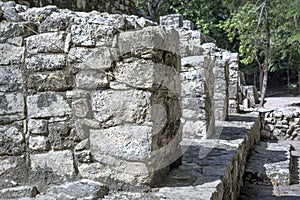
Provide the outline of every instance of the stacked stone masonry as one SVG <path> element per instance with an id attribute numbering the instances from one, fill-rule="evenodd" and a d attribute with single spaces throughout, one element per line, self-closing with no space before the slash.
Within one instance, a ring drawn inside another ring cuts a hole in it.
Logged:
<path id="1" fill-rule="evenodd" d="M 2 188 L 14 185 L 36 185 L 40 191 L 45 189 L 51 184 L 79 177 L 107 183 L 111 189 L 130 189 L 136 187 L 146 188 L 154 183 L 158 177 L 162 177 L 173 162 L 180 158 L 181 154 L 179 143 L 181 139 L 180 124 L 180 59 L 178 51 L 178 32 L 158 27 L 140 28 L 152 23 L 144 19 L 132 16 L 102 14 L 97 12 L 83 13 L 59 9 L 53 6 L 41 8 L 29 8 L 22 6 L 25 10 L 14 14 L 28 20 L 24 22 L 8 22 L 0 23 L 0 57 L 0 128 L 1 134 L 0 153 L 1 173 L 0 184 Z M 16 9 L 19 5 L 1 2 L 2 10 Z"/>
<path id="2" fill-rule="evenodd" d="M 108 194 L 108 188 L 112 191 L 124 190 L 137 191 L 147 191 L 166 177 L 171 168 L 177 167 L 181 163 L 182 149 L 189 140 L 197 143 L 203 139 L 218 137 L 216 131 L 222 132 L 224 137 L 229 137 L 223 127 L 218 127 L 215 121 L 224 121 L 230 112 L 238 111 L 237 93 L 238 89 L 238 56 L 216 47 L 213 39 L 194 30 L 191 22 L 183 20 L 181 15 L 166 16 L 162 27 L 146 19 L 132 16 L 102 13 L 95 11 L 88 13 L 76 12 L 51 6 L 39 8 L 31 8 L 11 2 L 0 2 L 0 7 L 4 12 L 5 21 L 0 24 L 0 189 L 0 196 L 7 199 L 29 197 L 35 197 L 39 192 L 46 193 L 40 199 L 67 199 L 82 198 L 93 199 L 102 198 Z M 254 118 L 240 136 L 229 145 L 225 141 L 211 140 L 212 143 L 201 143 L 199 148 L 208 144 L 229 146 L 226 162 L 225 178 L 209 185 L 212 196 L 206 199 L 226 199 L 238 196 L 240 186 L 235 186 L 235 181 L 241 181 L 246 156 L 253 143 L 258 141 L 259 124 Z M 161 189 L 155 196 L 161 196 Z M 190 162 L 186 156 L 186 165 Z M 202 170 L 207 167 L 200 164 Z M 238 135 L 239 131 L 232 133 Z M 235 148 L 234 154 L 230 153 Z"/>
<path id="3" fill-rule="evenodd" d="M 160 17 L 160 24 L 169 28 L 174 28 L 179 32 L 180 40 L 180 53 L 182 60 L 181 64 L 182 68 L 181 74 L 182 100 L 182 104 L 183 114 L 182 118 L 183 128 L 183 138 L 207 138 L 214 137 L 220 134 L 220 131 L 215 127 L 215 123 L 223 123 L 227 118 L 229 113 L 237 113 L 239 109 L 238 95 L 239 87 L 238 55 L 217 47 L 214 40 L 198 31 L 193 29 L 193 25 L 190 21 L 184 20 L 182 15 L 176 14 Z"/>
<path id="4" fill-rule="evenodd" d="M 89 12 L 95 10 L 95 11 L 112 13 L 117 14 L 136 14 L 136 10 L 135 1 L 131 0 L 95 0 L 91 1 L 87 0 L 63 0 L 65 1 L 59 0 L 16 0 L 17 3 L 25 5 L 29 7 L 43 7 L 49 5 L 55 5 L 59 8 L 66 8 L 75 11 L 80 11 Z M 9 0 L 4 0 L 5 3 Z"/>

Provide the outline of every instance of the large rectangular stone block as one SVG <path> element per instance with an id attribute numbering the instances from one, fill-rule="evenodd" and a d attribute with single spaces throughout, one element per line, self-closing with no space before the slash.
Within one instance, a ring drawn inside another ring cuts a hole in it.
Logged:
<path id="1" fill-rule="evenodd" d="M 151 146 L 152 128 L 145 126 L 119 126 L 100 130 L 90 130 L 90 143 L 92 156 L 96 158 L 102 155 L 109 155 L 122 158 L 123 160 L 134 161 L 141 161 L 145 162 L 150 158 L 151 154 Z"/>
<path id="2" fill-rule="evenodd" d="M 29 54 L 46 53 L 63 53 L 65 49 L 65 45 L 66 46 L 70 45 L 66 42 L 67 34 L 66 32 L 54 32 L 52 33 L 44 33 L 36 35 L 31 36 L 27 38 L 26 39 L 26 45 L 27 49 L 26 49 Z"/>
<path id="3" fill-rule="evenodd" d="M 168 30 L 162 27 L 147 27 L 141 30 L 123 32 L 116 36 L 114 43 L 114 47 L 119 47 L 121 55 L 127 54 L 138 49 L 158 49 L 171 52 L 179 56 L 179 43 L 178 45 L 179 37 L 178 32 L 174 30 Z"/>
<path id="4" fill-rule="evenodd" d="M 13 45 L 5 43 L 4 44 L 0 44 L 0 65 L 5 65 L 20 64 L 22 61 L 24 57 L 24 53 L 25 49 L 24 47 L 20 47 Z"/>
<path id="5" fill-rule="evenodd" d="M 8 66 L 4 66 L 0 67 L 0 92 L 13 92 L 22 90 L 24 86 L 23 85 L 24 78 L 21 70 L 21 65 L 10 65 Z"/>
<path id="6" fill-rule="evenodd" d="M 31 35 L 33 35 L 35 30 L 36 30 L 36 26 L 34 23 L 28 22 L 17 22 L 19 23 L 13 22 L 7 22 L 3 23 L 0 23 L 0 38 L 12 38 L 21 36 L 24 37 Z"/>
<path id="7" fill-rule="evenodd" d="M 44 92 L 46 93 L 42 93 L 35 95 L 29 96 L 27 97 L 27 101 L 28 117 L 33 118 L 41 118 L 59 116 L 65 116 L 70 114 L 71 113 L 71 109 L 69 105 L 64 96 L 63 96 L 58 93 L 48 92 Z"/>
<path id="8" fill-rule="evenodd" d="M 48 72 L 38 73 L 32 74 L 28 76 L 27 87 L 30 89 L 34 89 L 34 90 L 42 92 L 47 91 L 66 91 L 67 89 L 71 89 L 73 85 L 73 75 L 69 73 L 71 72 L 65 71 L 57 71 L 53 72 Z"/>
<path id="9" fill-rule="evenodd" d="M 23 123 L 21 122 L 18 122 L 7 125 L 0 125 L 0 156 L 7 155 L 14 156 L 23 154 L 25 150 L 25 144 L 26 146 L 25 139 L 25 134 L 23 128 Z"/>
<path id="10" fill-rule="evenodd" d="M 0 95 L 0 124 L 6 124 L 15 121 L 24 119 L 24 112 L 25 107 L 24 98 L 22 94 L 20 93 L 7 93 L 4 95 Z"/>
<path id="11" fill-rule="evenodd" d="M 104 125 L 109 121 L 111 121 L 112 125 L 127 123 L 131 123 L 142 124 L 151 122 L 151 117 L 150 113 L 151 113 L 150 101 L 151 93 L 146 91 L 131 90 L 123 91 L 105 90 L 107 91 L 96 91 L 91 94 L 92 102 L 92 109 L 94 113 L 95 118 Z"/>
<path id="12" fill-rule="evenodd" d="M 32 55 L 32 56 L 25 59 L 25 62 L 27 70 L 34 71 L 53 70 L 62 69 L 65 67 L 66 63 L 66 55 L 62 54 L 38 54 L 36 55 Z"/>
<path id="13" fill-rule="evenodd" d="M 72 153 L 69 149 L 64 151 L 58 151 L 41 154 L 33 154 L 30 156 L 31 162 L 31 168 L 34 172 L 38 172 L 42 170 L 51 170 L 51 172 L 59 176 L 71 176 L 75 174 L 75 171 L 73 157 Z"/>
<path id="14" fill-rule="evenodd" d="M 117 49 L 113 48 L 103 47 L 94 48 L 78 47 L 73 47 L 72 49 L 71 47 L 68 57 L 68 64 L 75 68 L 87 70 L 85 69 L 96 69 L 105 70 L 110 69 L 113 65 L 114 61 L 118 61 L 118 55 Z"/>

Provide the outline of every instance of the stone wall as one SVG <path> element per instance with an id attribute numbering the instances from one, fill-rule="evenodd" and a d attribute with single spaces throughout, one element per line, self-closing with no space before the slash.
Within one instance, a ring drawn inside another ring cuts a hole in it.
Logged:
<path id="1" fill-rule="evenodd" d="M 15 14 L 27 20 L 23 22 L 8 22 L 0 23 L 0 142 L 0 188 L 25 185 L 35 185 L 39 191 L 45 190 L 52 184 L 80 178 L 106 183 L 112 189 L 123 189 L 146 188 L 165 176 L 171 164 L 180 158 L 181 154 L 179 143 L 181 139 L 180 124 L 181 112 L 180 103 L 180 75 L 179 38 L 177 32 L 159 27 L 145 27 L 152 22 L 133 16 L 101 14 L 97 12 L 83 13 L 61 10 L 53 7 L 27 8 Z M 3 10 L 17 10 L 15 5 L 0 2 Z M 76 187 L 83 183 L 76 182 Z M 142 27 L 146 28 L 133 31 Z"/>
<path id="2" fill-rule="evenodd" d="M 101 12 L 115 13 L 122 14 L 136 14 L 136 10 L 135 1 L 133 0 L 95 0 L 90 1 L 88 0 L 63 0 L 65 1 L 59 0 L 16 0 L 17 3 L 28 6 L 29 7 L 43 7 L 49 5 L 55 5 L 59 8 L 66 8 L 75 11 L 81 11 L 88 12 L 94 10 Z M 5 0 L 3 1 L 7 1 L 9 0 Z"/>
<path id="3" fill-rule="evenodd" d="M 160 24 L 165 27 L 174 28 L 179 32 L 180 40 L 180 54 L 182 58 L 182 68 L 181 75 L 182 81 L 183 115 L 182 119 L 183 125 L 183 138 L 208 138 L 220 131 L 215 130 L 215 121 L 225 121 L 229 113 L 237 113 L 239 104 L 237 96 L 239 86 L 238 55 L 217 47 L 215 44 L 215 40 L 207 36 L 196 30 L 193 30 L 193 26 L 192 22 L 183 19 L 183 15 L 176 14 L 160 17 Z"/>
<path id="4" fill-rule="evenodd" d="M 279 139 L 277 138 L 292 140 L 300 140 L 300 109 L 298 108 L 285 108 L 287 109 L 283 109 L 271 110 L 264 113 L 264 117 L 262 123 L 262 129 L 261 133 L 263 138 L 266 139 Z"/>

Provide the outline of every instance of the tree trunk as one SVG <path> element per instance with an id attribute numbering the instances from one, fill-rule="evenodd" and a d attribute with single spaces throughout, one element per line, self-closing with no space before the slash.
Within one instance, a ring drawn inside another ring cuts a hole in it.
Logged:
<path id="1" fill-rule="evenodd" d="M 290 82 L 290 76 L 289 69 L 287 69 L 287 83 L 289 94 L 291 91 L 291 90 L 289 86 Z"/>
<path id="2" fill-rule="evenodd" d="M 268 64 L 270 45 L 270 36 L 271 38 L 270 31 L 269 16 L 269 12 L 268 12 L 270 5 L 270 0 L 266 0 L 265 3 L 265 8 L 266 26 L 266 38 L 265 55 L 263 71 L 263 81 L 262 86 L 260 103 L 260 107 L 263 107 L 264 105 L 264 100 L 266 96 L 267 85 L 268 79 Z"/>
<path id="3" fill-rule="evenodd" d="M 300 95 L 300 66 L 298 66 L 298 92 Z"/>

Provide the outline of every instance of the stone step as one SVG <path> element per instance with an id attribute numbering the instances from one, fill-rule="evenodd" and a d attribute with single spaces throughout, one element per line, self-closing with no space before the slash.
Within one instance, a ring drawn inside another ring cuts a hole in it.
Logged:
<path id="1" fill-rule="evenodd" d="M 275 143 L 267 142 L 262 142 L 256 146 L 255 150 L 251 152 L 247 162 L 247 165 L 245 171 L 245 177 L 247 181 L 257 184 L 268 185 L 290 185 L 292 182 L 292 162 L 291 157 L 292 159 L 291 152 L 292 148 L 290 144 Z"/>

